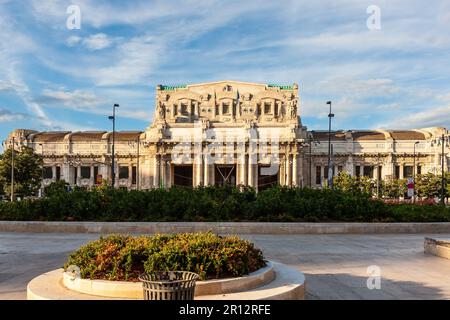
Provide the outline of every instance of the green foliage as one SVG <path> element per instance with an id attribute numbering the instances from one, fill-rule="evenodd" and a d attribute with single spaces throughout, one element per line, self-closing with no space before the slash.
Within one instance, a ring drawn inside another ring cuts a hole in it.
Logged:
<path id="1" fill-rule="evenodd" d="M 70 255 L 64 266 L 65 270 L 72 265 L 79 266 L 82 278 L 116 280 L 137 281 L 140 274 L 144 272 L 161 271 L 191 271 L 199 274 L 202 280 L 214 278 L 220 278 L 236 276 L 242 276 L 259 269 L 265 265 L 261 250 L 254 247 L 253 243 L 234 236 L 222 237 L 209 232 L 204 233 L 160 234 L 151 237 L 145 236 L 134 237 L 123 235 L 111 235 L 89 243 L 81 247 Z"/>
<path id="2" fill-rule="evenodd" d="M 420 198 L 430 198 L 441 197 L 442 191 L 442 175 L 435 175 L 431 173 L 429 173 L 422 175 L 418 175 L 416 178 L 416 186 L 417 196 Z M 450 173 L 445 173 L 445 178 L 447 182 L 444 191 L 444 197 L 450 197 L 450 184 L 448 183 L 450 180 Z"/>
<path id="3" fill-rule="evenodd" d="M 346 172 L 341 172 L 333 178 L 333 186 L 334 188 L 345 192 L 358 193 L 374 194 L 376 191 L 376 181 L 373 181 L 369 178 L 365 176 L 352 176 Z"/>
<path id="4" fill-rule="evenodd" d="M 32 148 L 27 147 L 23 147 L 20 151 L 14 151 L 14 174 L 15 188 L 14 186 L 15 195 L 23 197 L 32 196 L 36 194 L 40 187 L 42 176 L 42 169 L 43 161 L 40 155 L 35 154 Z M 9 195 L 11 194 L 11 183 L 12 149 L 7 149 L 0 160 L 0 183 L 2 186 L 5 193 Z"/>
<path id="5" fill-rule="evenodd" d="M 102 186 L 88 190 L 78 187 L 68 193 L 64 188 L 64 181 L 51 186 L 44 198 L 26 200 L 18 202 L 0 202 L 0 220 L 91 221 L 270 221 L 404 221 L 396 212 L 406 212 L 401 207 L 412 208 L 405 204 L 392 206 L 372 197 L 364 188 L 347 191 L 337 189 L 322 189 L 275 187 L 256 193 L 252 188 L 214 187 L 155 189 L 144 191 L 118 189 Z M 436 205 L 430 205 L 416 210 L 426 210 L 405 215 L 415 221 L 446 221 L 450 208 L 443 209 Z M 393 186 L 390 195 L 398 192 L 403 183 Z M 383 194 L 390 191 L 383 185 Z M 437 216 L 432 212 L 438 212 Z"/>
<path id="6" fill-rule="evenodd" d="M 64 180 L 61 180 L 53 182 L 51 184 L 45 187 L 44 192 L 45 196 L 50 197 L 56 196 L 59 194 L 64 194 L 68 192 L 68 190 L 69 184 Z"/>
<path id="7" fill-rule="evenodd" d="M 389 179 L 391 180 L 384 181 L 383 184 L 383 192 L 382 190 L 383 197 L 390 199 L 397 199 L 404 196 L 407 191 L 407 180 L 405 179 Z"/>

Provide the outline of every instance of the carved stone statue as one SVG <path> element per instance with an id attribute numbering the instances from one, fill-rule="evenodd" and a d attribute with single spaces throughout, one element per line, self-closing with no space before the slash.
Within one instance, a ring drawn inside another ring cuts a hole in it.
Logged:
<path id="1" fill-rule="evenodd" d="M 157 112 L 159 116 L 159 119 L 165 120 L 165 108 L 164 104 L 160 102 L 157 106 Z"/>
<path id="2" fill-rule="evenodd" d="M 297 117 L 297 100 L 295 99 L 289 102 L 291 111 L 291 118 L 293 118 Z"/>

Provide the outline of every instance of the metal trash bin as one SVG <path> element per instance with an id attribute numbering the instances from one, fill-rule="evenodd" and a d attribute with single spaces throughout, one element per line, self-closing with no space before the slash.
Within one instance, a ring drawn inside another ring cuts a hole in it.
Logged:
<path id="1" fill-rule="evenodd" d="M 143 284 L 143 296 L 144 300 L 193 300 L 194 298 L 196 280 L 200 277 L 196 273 L 184 271 L 156 271 L 154 272 L 140 275 L 139 279 Z"/>

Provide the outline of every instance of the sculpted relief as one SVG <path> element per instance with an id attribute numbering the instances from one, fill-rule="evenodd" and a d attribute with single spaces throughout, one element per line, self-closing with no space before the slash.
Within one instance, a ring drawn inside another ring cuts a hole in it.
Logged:
<path id="1" fill-rule="evenodd" d="M 199 120 L 206 119 L 213 122 L 240 122 L 244 123 L 253 120 L 257 122 L 282 122 L 286 120 L 293 120 L 297 118 L 298 109 L 296 96 L 292 91 L 263 87 L 265 86 L 256 86 L 250 90 L 245 88 L 239 88 L 227 84 L 221 87 L 213 86 L 210 87 L 206 86 L 199 89 L 192 90 L 188 87 L 165 92 L 163 91 L 158 92 L 156 108 L 156 119 L 162 122 L 176 123 L 181 122 L 193 122 Z"/>

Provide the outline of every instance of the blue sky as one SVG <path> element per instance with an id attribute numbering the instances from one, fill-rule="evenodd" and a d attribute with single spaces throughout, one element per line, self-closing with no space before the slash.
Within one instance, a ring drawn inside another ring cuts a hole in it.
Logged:
<path id="1" fill-rule="evenodd" d="M 180 84 L 230 79 L 244 81 L 287 84 L 300 83 L 300 113 L 304 125 L 311 129 L 327 129 L 327 101 L 332 99 L 335 116 L 333 127 L 341 129 L 450 127 L 450 2 L 446 0 L 414 1 L 341 0 L 332 2 L 291 0 L 275 1 L 212 1 L 201 0 L 179 1 L 16 1 L 0 0 L 0 141 L 15 127 L 43 130 L 111 130 L 111 124 L 107 118 L 114 103 L 120 103 L 117 125 L 118 130 L 144 130 L 153 119 L 155 86 L 159 84 Z M 73 3 L 81 8 L 81 29 L 69 30 L 65 24 L 69 16 L 65 11 Z M 369 30 L 366 24 L 369 14 L 365 11 L 369 5 L 378 5 L 381 15 L 381 30 Z"/>

